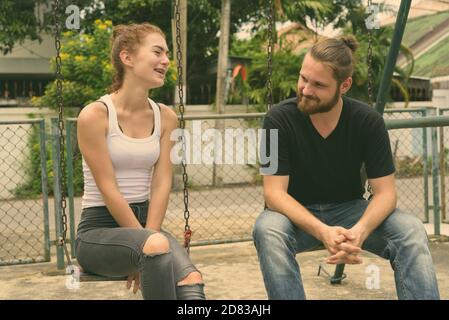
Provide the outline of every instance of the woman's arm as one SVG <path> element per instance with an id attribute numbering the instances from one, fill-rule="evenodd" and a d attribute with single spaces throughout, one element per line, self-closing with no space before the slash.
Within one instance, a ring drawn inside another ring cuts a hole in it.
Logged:
<path id="1" fill-rule="evenodd" d="M 172 182 L 172 164 L 170 158 L 170 153 L 175 142 L 170 140 L 170 136 L 173 130 L 177 129 L 177 117 L 174 111 L 164 105 L 160 104 L 161 108 L 161 138 L 160 143 L 161 147 L 160 152 L 160 156 L 154 168 L 152 181 L 151 184 L 151 199 L 148 211 L 146 226 L 147 228 L 159 231 L 166 213 Z"/>
<path id="2" fill-rule="evenodd" d="M 80 150 L 93 176 L 97 186 L 102 195 L 104 203 L 118 224 L 123 227 L 143 228 L 133 213 L 127 202 L 120 192 L 116 180 L 114 170 L 107 146 L 106 138 L 108 127 L 108 118 L 107 111 L 104 105 L 98 102 L 94 102 L 85 107 L 78 116 L 77 129 L 77 137 Z"/>

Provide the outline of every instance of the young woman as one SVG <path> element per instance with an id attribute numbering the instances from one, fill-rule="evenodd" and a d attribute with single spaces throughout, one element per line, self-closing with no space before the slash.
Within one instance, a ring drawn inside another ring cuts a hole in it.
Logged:
<path id="1" fill-rule="evenodd" d="M 167 46 L 163 32 L 152 24 L 117 25 L 113 30 L 111 58 L 115 73 L 110 93 L 85 107 L 79 114 L 77 127 L 78 141 L 83 158 L 84 184 L 84 194 L 82 200 L 82 213 L 77 233 L 76 248 L 78 263 L 84 271 L 105 276 L 128 276 L 127 287 L 136 293 L 140 288 L 144 299 L 205 299 L 201 275 L 192 263 L 186 252 L 171 235 L 160 229 L 167 209 L 172 177 L 172 164 L 170 160 L 170 151 L 174 143 L 170 139 L 170 134 L 177 126 L 177 116 L 171 109 L 148 98 L 149 90 L 163 85 L 169 63 Z"/>

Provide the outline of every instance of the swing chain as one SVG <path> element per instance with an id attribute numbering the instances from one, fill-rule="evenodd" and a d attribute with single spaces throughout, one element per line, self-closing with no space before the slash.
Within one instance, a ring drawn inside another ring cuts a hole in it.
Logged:
<path id="1" fill-rule="evenodd" d="M 184 246 L 189 253 L 190 250 L 190 241 L 192 233 L 189 224 L 189 219 L 190 215 L 189 210 L 188 178 L 186 167 L 186 144 L 184 132 L 185 126 L 184 112 L 185 112 L 184 100 L 183 81 L 182 53 L 181 46 L 182 45 L 181 38 L 180 16 L 179 5 L 179 0 L 175 0 L 174 7 L 175 11 L 176 33 L 176 51 L 178 80 L 178 89 L 179 105 L 178 105 L 180 116 L 180 127 L 182 131 L 182 134 L 180 138 L 182 143 L 182 159 L 181 163 L 183 172 L 183 181 L 184 203 L 184 217 L 185 221 L 184 242 Z"/>
<path id="2" fill-rule="evenodd" d="M 267 59 L 267 84 L 266 82 L 267 94 L 266 98 L 267 104 L 267 111 L 271 110 L 273 104 L 272 81 L 271 82 L 272 76 L 272 62 L 274 47 L 274 43 L 273 30 L 275 26 L 275 12 L 273 0 L 269 0 L 268 28 L 267 32 L 268 32 Z"/>
<path id="3" fill-rule="evenodd" d="M 368 53 L 367 57 L 368 73 L 368 103 L 372 108 L 373 104 L 373 82 L 372 78 L 373 78 L 372 57 L 372 40 L 373 42 L 372 35 L 372 28 L 368 28 Z M 369 10 L 371 10 L 372 4 L 372 0 L 368 0 L 368 6 Z"/>
<path id="4" fill-rule="evenodd" d="M 66 245 L 67 233 L 67 221 L 66 208 L 67 206 L 65 190 L 66 185 L 65 176 L 66 169 L 65 168 L 65 160 L 64 151 L 65 147 L 63 102 L 62 87 L 62 79 L 63 79 L 61 67 L 61 55 L 60 57 L 61 43 L 60 39 L 61 31 L 61 23 L 60 0 L 55 0 L 53 12 L 54 13 L 55 33 L 55 40 L 56 56 L 55 60 L 56 64 L 56 96 L 58 111 L 58 124 L 59 146 L 59 155 L 60 177 L 59 181 L 60 197 L 60 203 L 62 222 L 62 235 L 58 239 L 58 245 L 63 246 L 68 263 L 68 266 L 72 264 Z"/>

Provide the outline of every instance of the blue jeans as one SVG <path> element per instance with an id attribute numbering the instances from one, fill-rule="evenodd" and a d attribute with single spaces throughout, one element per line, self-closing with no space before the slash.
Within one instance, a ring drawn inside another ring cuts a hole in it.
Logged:
<path id="1" fill-rule="evenodd" d="M 399 299 L 439 299 L 439 292 L 431 255 L 428 246 L 427 234 L 421 221 L 417 218 L 397 209 L 391 214 L 384 221 L 365 241 L 362 248 L 390 261 L 394 274 L 397 294 Z M 313 249 L 319 246 L 321 242 L 308 233 L 294 225 L 285 215 L 266 209 L 258 218 L 253 229 L 253 237 L 256 248 L 265 285 L 269 299 L 306 299 L 299 266 L 295 258 L 296 254 Z M 309 211 L 322 222 L 330 226 L 341 226 L 348 229 L 355 225 L 363 214 L 369 202 L 365 200 L 355 200 L 338 204 L 322 204 L 306 206 Z"/>

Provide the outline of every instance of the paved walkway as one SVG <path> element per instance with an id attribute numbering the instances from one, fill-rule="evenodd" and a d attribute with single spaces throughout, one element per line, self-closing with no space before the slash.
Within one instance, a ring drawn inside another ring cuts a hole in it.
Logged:
<path id="1" fill-rule="evenodd" d="M 208 299 L 227 299 L 231 300 L 250 299 L 267 299 L 264 288 L 255 250 L 251 242 L 238 243 L 197 247 L 193 247 L 191 251 L 192 258 L 203 274 L 206 285 L 205 290 Z M 41 263 L 39 264 L 0 267 L 0 299 L 76 299 L 99 300 L 118 299 L 122 300 L 135 299 L 142 299 L 140 293 L 135 295 L 125 289 L 125 282 L 97 282 L 81 283 L 80 289 L 66 289 L 66 275 L 55 275 L 55 263 Z M 297 259 L 301 266 L 303 279 L 306 292 L 309 299 L 323 299 L 327 300 L 340 299 L 396 299 L 393 274 L 388 262 L 368 253 L 363 253 L 364 261 L 362 265 L 348 265 L 345 270 L 347 277 L 340 286 L 331 286 L 325 277 L 317 276 L 317 266 L 326 257 L 326 252 L 322 250 L 297 255 Z M 432 243 L 431 248 L 438 279 L 442 299 L 449 299 L 449 243 Z M 369 276 L 367 272 L 369 264 L 379 267 L 379 288 L 367 289 L 366 283 Z M 333 268 L 329 266 L 328 271 L 333 272 Z"/>

